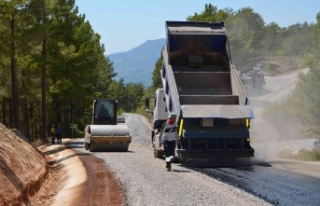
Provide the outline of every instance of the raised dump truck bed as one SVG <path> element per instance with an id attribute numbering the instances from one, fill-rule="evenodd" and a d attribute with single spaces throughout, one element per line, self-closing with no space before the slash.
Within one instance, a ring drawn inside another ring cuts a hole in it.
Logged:
<path id="1" fill-rule="evenodd" d="M 177 151 L 182 160 L 185 157 L 208 157 L 208 158 L 220 156 L 241 157 L 253 157 L 254 151 L 250 145 L 249 124 L 253 116 L 244 88 L 235 69 L 230 60 L 227 44 L 227 38 L 224 23 L 192 22 L 171 22 L 166 22 L 167 36 L 166 44 L 162 51 L 163 67 L 162 65 L 161 74 L 163 89 L 157 91 L 156 102 L 154 113 L 154 130 L 152 137 L 153 142 L 156 142 L 157 134 L 161 131 L 159 113 L 167 112 L 172 112 L 177 113 L 179 137 Z M 166 109 L 159 106 L 162 99 L 166 102 Z M 155 150 L 162 150 L 157 145 L 153 145 Z M 164 99 L 160 96 L 163 95 Z"/>

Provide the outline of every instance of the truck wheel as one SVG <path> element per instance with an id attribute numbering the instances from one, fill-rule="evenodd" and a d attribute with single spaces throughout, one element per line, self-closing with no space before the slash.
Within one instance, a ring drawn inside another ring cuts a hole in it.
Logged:
<path id="1" fill-rule="evenodd" d="M 154 148 L 153 147 L 154 156 L 155 158 L 159 158 L 158 151 Z"/>
<path id="2" fill-rule="evenodd" d="M 85 149 L 88 150 L 89 149 L 89 145 L 86 141 L 85 143 Z"/>
<path id="3" fill-rule="evenodd" d="M 156 147 L 156 141 L 154 136 L 152 136 L 152 143 L 154 155 L 155 158 L 162 158 L 164 154 L 164 152 L 162 151 L 157 150 Z"/>
<path id="4" fill-rule="evenodd" d="M 154 149 L 154 157 L 157 158 L 162 158 L 164 154 L 164 152 L 162 151 L 160 151 L 155 148 Z"/>

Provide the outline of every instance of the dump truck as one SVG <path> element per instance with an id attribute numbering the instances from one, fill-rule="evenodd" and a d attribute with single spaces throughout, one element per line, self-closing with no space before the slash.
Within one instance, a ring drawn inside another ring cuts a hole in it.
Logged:
<path id="1" fill-rule="evenodd" d="M 162 88 L 158 88 L 153 98 L 147 98 L 145 102 L 146 110 L 153 114 L 151 140 L 154 153 L 154 157 L 162 157 L 164 153 L 161 136 L 162 126 L 171 112 L 177 114 L 178 135 L 176 153 L 177 159 L 184 163 L 203 159 L 213 161 L 220 159 L 250 158 L 254 156 L 254 150 L 250 144 L 250 122 L 253 117 L 253 113 L 237 71 L 231 61 L 226 30 L 223 22 L 218 23 L 182 21 L 166 21 L 166 43 L 162 50 L 162 67 L 160 72 L 162 84 Z"/>
<path id="2" fill-rule="evenodd" d="M 92 152 L 97 151 L 128 151 L 129 145 L 131 142 L 131 138 L 127 124 L 118 124 L 117 117 L 117 100 L 113 99 L 108 99 L 100 98 L 93 101 L 92 112 L 92 124 L 85 127 L 85 149 Z"/>
<path id="3" fill-rule="evenodd" d="M 266 82 L 264 76 L 264 71 L 263 66 L 261 63 L 258 63 L 254 66 L 250 66 L 242 68 L 240 72 L 240 79 L 246 90 L 250 90 L 255 89 L 253 90 L 261 91 L 266 84 Z"/>

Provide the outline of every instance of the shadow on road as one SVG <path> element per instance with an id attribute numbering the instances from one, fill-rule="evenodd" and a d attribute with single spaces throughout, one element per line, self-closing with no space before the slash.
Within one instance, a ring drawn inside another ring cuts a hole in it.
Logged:
<path id="1" fill-rule="evenodd" d="M 70 149 L 75 148 L 84 148 L 84 142 L 82 141 L 71 141 L 73 142 L 69 142 L 65 143 L 65 146 Z"/>
<path id="2" fill-rule="evenodd" d="M 78 154 L 73 154 L 59 159 L 54 161 L 49 161 L 48 163 L 49 165 L 53 165 L 56 164 L 61 163 L 61 162 L 74 157 L 82 155 L 91 156 L 93 155 L 89 153 L 80 153 Z"/>
<path id="3" fill-rule="evenodd" d="M 172 169 L 171 172 L 184 173 L 189 173 L 191 172 L 186 170 Z"/>
<path id="4" fill-rule="evenodd" d="M 53 154 L 58 153 L 66 149 L 66 147 L 62 145 L 61 146 L 51 150 L 49 150 L 45 152 L 42 153 L 45 155 L 49 155 Z"/>

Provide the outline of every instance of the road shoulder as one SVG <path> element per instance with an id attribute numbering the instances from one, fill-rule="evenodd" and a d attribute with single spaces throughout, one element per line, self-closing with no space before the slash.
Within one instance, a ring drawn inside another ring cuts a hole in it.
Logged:
<path id="1" fill-rule="evenodd" d="M 50 170 L 49 178 L 40 190 L 36 198 L 37 205 L 107 205 L 123 205 L 125 198 L 124 191 L 116 179 L 114 174 L 108 171 L 103 161 L 96 157 L 90 153 L 81 153 L 73 149 L 73 147 L 84 146 L 80 142 L 68 139 L 64 139 L 62 144 L 44 145 L 37 147 L 46 157 Z"/>

